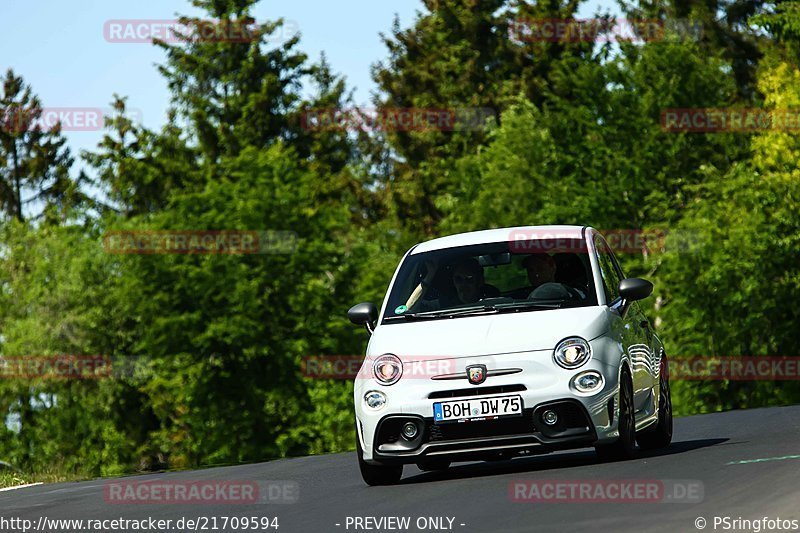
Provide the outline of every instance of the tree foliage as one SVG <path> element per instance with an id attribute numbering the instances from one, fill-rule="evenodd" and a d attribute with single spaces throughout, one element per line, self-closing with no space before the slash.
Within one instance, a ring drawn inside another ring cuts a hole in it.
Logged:
<path id="1" fill-rule="evenodd" d="M 257 28 L 254 39 L 236 42 L 203 39 L 190 32 L 181 44 L 156 43 L 167 55 L 159 69 L 172 96 L 167 122 L 157 131 L 137 125 L 127 117 L 126 97 L 114 95 L 104 139 L 75 166 L 59 129 L 15 128 L 9 116 L 33 116 L 43 106 L 17 73 L 6 73 L 0 106 L 0 357 L 3 370 L 12 358 L 99 354 L 112 360 L 113 373 L 105 379 L 55 380 L 7 375 L 0 382 L 0 458 L 34 471 L 58 469 L 86 476 L 240 462 L 353 449 L 352 384 L 344 380 L 308 379 L 300 364 L 306 356 L 363 353 L 366 335 L 346 322 L 346 309 L 358 301 L 380 301 L 400 255 L 426 237 L 491 227 L 554 223 L 587 224 L 603 229 L 657 229 L 669 235 L 662 247 L 620 256 L 626 273 L 653 278 L 657 292 L 644 303 L 674 362 L 690 356 L 793 355 L 798 336 L 800 189 L 800 146 L 794 131 L 682 133 L 667 132 L 660 122 L 664 109 L 754 107 L 775 111 L 800 108 L 800 13 L 795 2 L 767 3 L 743 0 L 698 3 L 655 0 L 624 4 L 626 17 L 699 20 L 704 30 L 697 38 L 670 32 L 657 41 L 608 43 L 537 41 L 514 34 L 520 21 L 574 18 L 577 1 L 425 0 L 410 28 L 395 24 L 384 38 L 387 58 L 373 67 L 377 109 L 486 109 L 488 119 L 461 129 L 359 131 L 308 128 L 304 112 L 353 106 L 348 86 L 323 57 L 314 63 L 301 51 L 300 36 L 286 36 L 281 21 L 255 23 L 251 13 L 255 0 L 194 0 L 208 17 L 184 18 L 187 28 L 214 20 L 224 28 L 239 25 Z M 116 254 L 106 246 L 109 232 L 213 231 L 218 230 L 290 231 L 296 246 L 279 254 Z M 675 410 L 682 414 L 798 402 L 798 384 L 687 381 L 674 383 Z"/>

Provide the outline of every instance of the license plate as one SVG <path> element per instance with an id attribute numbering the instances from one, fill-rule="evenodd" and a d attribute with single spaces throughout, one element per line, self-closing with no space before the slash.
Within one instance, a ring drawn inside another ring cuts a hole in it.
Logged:
<path id="1" fill-rule="evenodd" d="M 489 420 L 499 417 L 521 415 L 523 410 L 523 402 L 520 395 L 485 398 L 476 398 L 434 403 L 434 423 L 440 423 L 462 421 L 470 421 Z"/>

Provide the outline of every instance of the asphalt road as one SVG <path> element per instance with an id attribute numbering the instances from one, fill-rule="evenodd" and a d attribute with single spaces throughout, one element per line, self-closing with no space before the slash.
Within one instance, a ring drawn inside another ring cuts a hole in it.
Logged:
<path id="1" fill-rule="evenodd" d="M 362 531 L 445 531 L 472 532 L 553 531 L 698 531 L 696 520 L 704 517 L 707 531 L 724 531 L 724 522 L 714 527 L 714 517 L 753 520 L 771 519 L 800 520 L 800 405 L 705 415 L 676 419 L 673 443 L 668 449 L 623 462 L 599 464 L 590 449 L 490 463 L 458 463 L 445 473 L 425 473 L 407 466 L 399 486 L 368 487 L 362 483 L 353 453 L 280 460 L 267 463 L 75 483 L 36 486 L 0 493 L 0 517 L 28 519 L 37 525 L 40 517 L 51 519 L 142 519 L 215 518 L 220 532 L 224 516 L 278 517 L 279 533 Z M 227 503 L 199 504 L 120 504 L 108 502 L 108 483 L 155 480 L 162 482 L 211 481 L 289 481 L 298 490 L 296 503 L 232 505 Z M 551 501 L 558 496 L 552 487 L 574 487 L 579 481 L 610 501 Z M 409 517 L 409 526 L 388 523 L 396 529 L 376 528 L 372 521 L 360 524 L 371 528 L 355 528 L 355 517 Z M 621 503 L 612 490 L 625 484 L 664 487 L 657 492 L 646 492 L 646 498 L 629 493 L 627 502 Z M 548 501 L 513 501 L 512 495 L 537 496 Z M 768 530 L 764 523 L 727 531 Z M 430 517 L 445 517 L 440 525 L 420 522 Z M 522 485 L 524 492 L 513 492 L 520 482 L 534 482 L 538 485 Z M 2 531 L 16 531 L 8 521 Z"/>

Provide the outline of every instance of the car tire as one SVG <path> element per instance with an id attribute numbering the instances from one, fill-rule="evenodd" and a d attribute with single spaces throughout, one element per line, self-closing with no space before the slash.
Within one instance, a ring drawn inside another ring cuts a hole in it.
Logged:
<path id="1" fill-rule="evenodd" d="M 403 470 L 403 465 L 375 465 L 367 463 L 363 458 L 363 452 L 359 437 L 356 433 L 357 455 L 359 468 L 362 478 L 366 484 L 372 486 L 389 485 L 396 484 L 401 479 Z"/>
<path id="2" fill-rule="evenodd" d="M 659 375 L 660 381 L 660 397 L 658 409 L 658 420 L 656 425 L 641 432 L 637 437 L 637 441 L 640 447 L 645 450 L 653 450 L 667 447 L 671 443 L 673 430 L 672 406 L 668 372 L 668 366 L 666 358 L 662 358 L 661 366 Z"/>
<path id="3" fill-rule="evenodd" d="M 626 460 L 634 457 L 636 442 L 635 421 L 633 405 L 633 389 L 632 380 L 629 372 L 627 368 L 622 371 L 619 389 L 619 437 L 617 441 L 611 444 L 605 445 L 600 445 L 595 447 L 598 456 L 601 460 L 608 461 Z"/>
<path id="4" fill-rule="evenodd" d="M 450 467 L 451 463 L 450 461 L 442 460 L 431 460 L 417 463 L 418 468 L 423 471 L 429 472 L 446 470 Z"/>

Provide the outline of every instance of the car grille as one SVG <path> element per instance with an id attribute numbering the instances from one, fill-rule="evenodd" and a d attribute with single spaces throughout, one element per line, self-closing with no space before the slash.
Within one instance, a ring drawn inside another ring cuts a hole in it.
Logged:
<path id="1" fill-rule="evenodd" d="M 442 391 L 437 391 L 433 392 L 428 395 L 428 399 L 437 399 L 463 397 L 496 394 L 526 391 L 526 386 L 519 384 L 513 385 L 494 386 L 480 387 L 475 387 Z"/>

